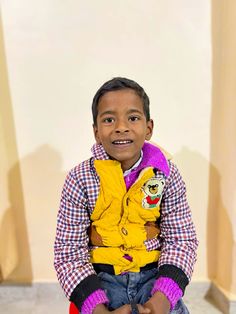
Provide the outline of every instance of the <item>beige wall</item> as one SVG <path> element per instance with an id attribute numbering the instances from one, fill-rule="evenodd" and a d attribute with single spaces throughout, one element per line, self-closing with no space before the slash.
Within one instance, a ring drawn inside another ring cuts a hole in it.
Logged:
<path id="1" fill-rule="evenodd" d="M 236 167 L 235 163 L 236 151 L 236 43 L 235 35 L 236 25 L 236 2 L 232 0 L 225 1 L 212 1 L 212 32 L 213 54 L 213 78 L 212 101 L 211 145 L 211 157 L 209 201 L 208 222 L 208 266 L 210 278 L 214 280 L 218 287 L 221 288 L 230 299 L 236 300 L 236 196 L 236 186 L 235 182 L 236 174 Z"/>
<path id="2" fill-rule="evenodd" d="M 154 140 L 171 152 L 180 168 L 187 185 L 189 198 L 200 241 L 197 263 L 194 276 L 194 280 L 207 280 L 213 264 L 207 250 L 214 242 L 208 229 L 212 215 L 212 209 L 209 205 L 209 191 L 211 204 L 214 192 L 211 161 L 213 148 L 214 131 L 210 124 L 212 111 L 211 76 L 211 7 L 208 1 L 181 0 L 177 2 L 168 0 L 146 2 L 142 1 L 75 1 L 65 2 L 44 0 L 35 4 L 28 0 L 2 1 L 2 27 L 4 38 L 0 37 L 1 75 L 4 88 L 1 97 L 1 131 L 7 132 L 0 143 L 3 161 L 1 168 L 1 181 L 4 187 L 2 191 L 4 201 L 0 206 L 1 222 L 11 206 L 12 219 L 11 224 L 22 231 L 12 236 L 8 247 L 19 247 L 12 258 L 16 263 L 13 271 L 7 274 L 6 280 L 21 281 L 49 281 L 56 280 L 52 264 L 53 258 L 52 248 L 55 232 L 56 216 L 61 188 L 66 172 L 77 163 L 90 155 L 90 147 L 93 142 L 90 107 L 92 98 L 98 87 L 106 80 L 117 75 L 123 75 L 134 79 L 144 86 L 151 99 L 151 114 L 155 122 Z M 19 267 L 22 254 L 25 256 L 23 266 Z M 15 169 L 13 177 L 11 169 Z M 209 168 L 211 177 L 209 182 Z"/>
<path id="3" fill-rule="evenodd" d="M 24 199 L 21 173 L 20 168 L 20 161 L 17 146 L 11 98 L 9 85 L 3 34 L 2 32 L 1 15 L 0 18 L 0 183 L 0 270 L 0 281 L 3 279 L 22 281 L 32 281 L 32 269 L 29 248 L 29 237 L 27 230 Z"/>

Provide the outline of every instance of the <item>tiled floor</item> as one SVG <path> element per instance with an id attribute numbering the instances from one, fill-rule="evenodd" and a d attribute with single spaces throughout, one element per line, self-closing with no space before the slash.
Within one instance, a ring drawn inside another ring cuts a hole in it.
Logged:
<path id="1" fill-rule="evenodd" d="M 41 284 L 36 284 L 32 286 L 0 286 L 0 313 L 9 314 L 47 314 L 51 313 L 62 314 L 68 314 L 69 304 L 67 300 L 64 296 L 60 287 L 56 284 L 49 284 L 45 285 Z M 195 289 L 191 288 L 186 292 L 185 301 L 191 314 L 218 314 L 222 313 L 213 305 L 203 298 L 204 293 L 205 295 L 204 288 L 199 287 Z"/>
<path id="2" fill-rule="evenodd" d="M 223 313 L 214 305 L 213 301 L 208 298 L 204 296 L 207 295 L 207 291 L 209 287 L 204 284 L 200 284 L 198 285 L 191 285 L 187 288 L 185 297 L 184 298 L 185 304 L 187 305 L 188 309 L 191 314 L 218 314 Z"/>

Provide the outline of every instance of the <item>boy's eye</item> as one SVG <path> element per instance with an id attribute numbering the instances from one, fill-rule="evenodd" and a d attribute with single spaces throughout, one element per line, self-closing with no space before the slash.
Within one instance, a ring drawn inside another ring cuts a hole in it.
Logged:
<path id="1" fill-rule="evenodd" d="M 114 118 L 110 117 L 106 117 L 108 118 L 104 118 L 103 121 L 105 123 L 110 123 L 114 122 Z"/>
<path id="2" fill-rule="evenodd" d="M 140 117 L 136 116 L 131 116 L 130 115 L 129 120 L 133 122 L 136 121 L 140 120 Z"/>

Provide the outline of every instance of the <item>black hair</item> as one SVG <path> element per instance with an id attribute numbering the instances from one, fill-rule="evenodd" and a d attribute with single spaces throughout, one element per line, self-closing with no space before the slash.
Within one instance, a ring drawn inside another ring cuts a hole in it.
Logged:
<path id="1" fill-rule="evenodd" d="M 93 122 L 95 126 L 97 124 L 98 106 L 100 98 L 106 93 L 112 91 L 116 91 L 124 89 L 131 89 L 135 91 L 136 93 L 141 99 L 143 103 L 143 108 L 145 116 L 148 122 L 150 119 L 149 98 L 143 88 L 136 82 L 130 79 L 125 78 L 121 77 L 116 77 L 104 83 L 98 90 L 95 95 L 93 99 L 92 106 Z"/>

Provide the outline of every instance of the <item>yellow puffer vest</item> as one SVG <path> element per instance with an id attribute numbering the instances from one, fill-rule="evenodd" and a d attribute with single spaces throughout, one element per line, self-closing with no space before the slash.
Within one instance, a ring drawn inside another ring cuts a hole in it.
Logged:
<path id="1" fill-rule="evenodd" d="M 146 196 L 143 188 L 148 181 L 156 176 L 151 166 L 143 170 L 134 184 L 127 191 L 120 163 L 112 160 L 95 160 L 95 167 L 100 179 L 100 193 L 96 203 L 95 208 L 91 216 L 92 224 L 100 235 L 104 246 L 96 248 L 91 251 L 90 260 L 93 263 L 101 263 L 110 264 L 114 266 L 115 275 L 126 271 L 139 272 L 141 267 L 158 260 L 160 252 L 155 250 L 147 252 L 144 242 L 146 239 L 146 232 L 144 226 L 146 222 L 155 222 L 160 215 L 160 208 L 159 203 L 148 208 L 145 207 L 143 202 Z M 127 260 L 123 255 L 129 255 L 132 260 Z"/>

